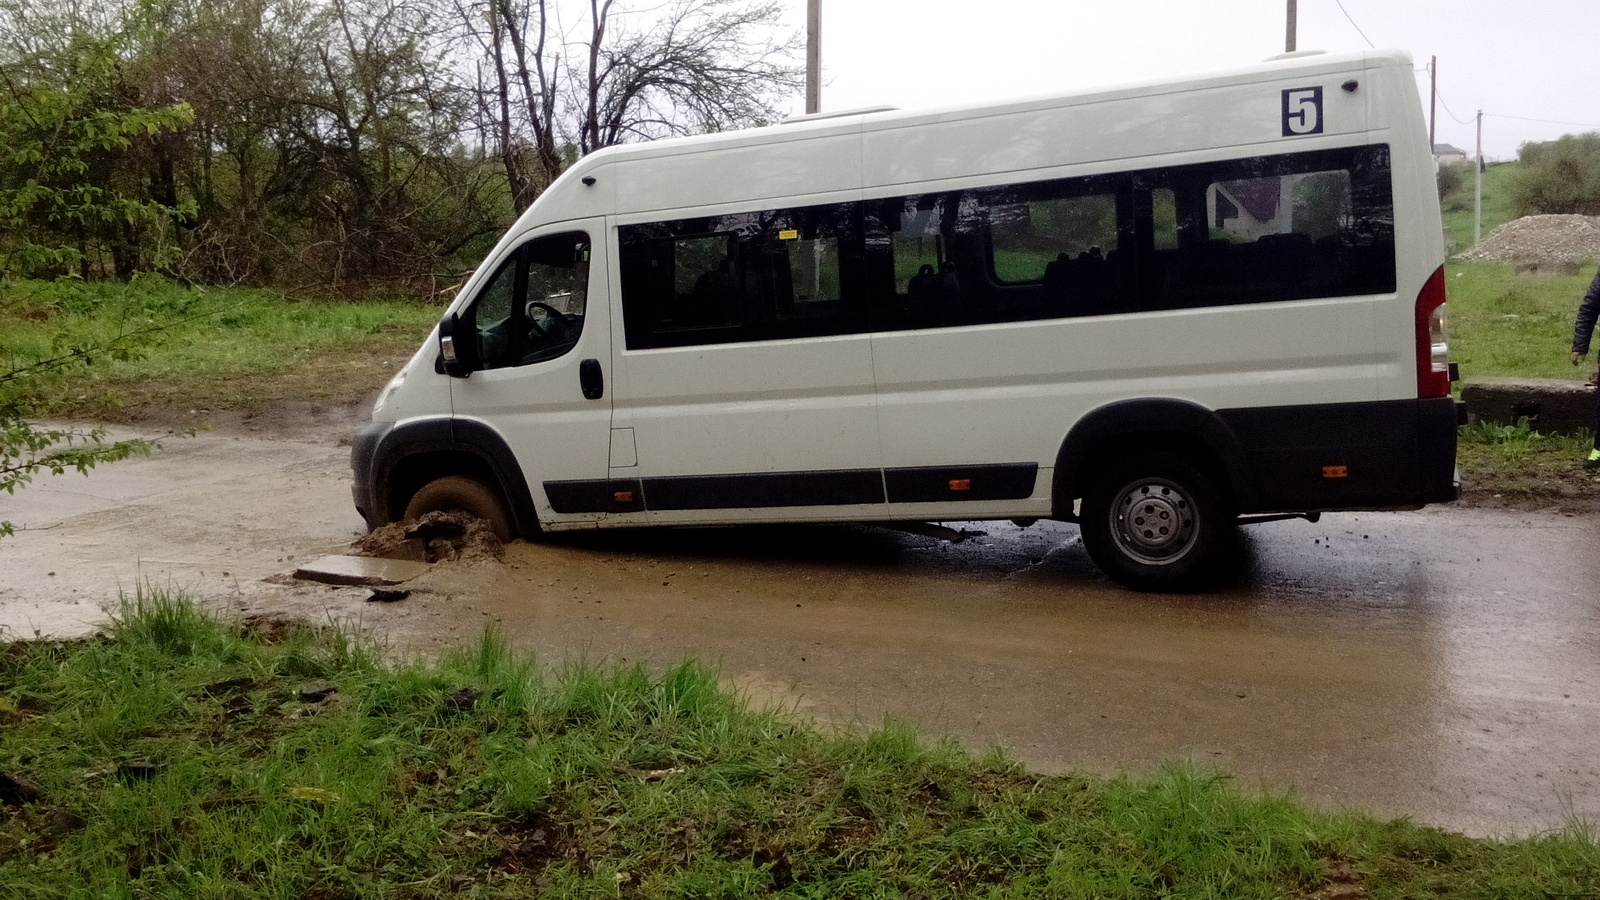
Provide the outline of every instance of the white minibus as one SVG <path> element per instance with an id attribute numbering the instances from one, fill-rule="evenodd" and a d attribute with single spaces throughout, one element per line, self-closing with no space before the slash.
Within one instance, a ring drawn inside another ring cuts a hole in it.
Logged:
<path id="1" fill-rule="evenodd" d="M 1324 511 L 1411 508 L 1455 499 L 1456 410 L 1444 335 L 1443 245 L 1433 163 L 1409 54 L 1379 52 L 1294 57 L 1217 74 L 976 106 L 809 117 L 772 127 L 608 148 L 580 159 L 521 216 L 462 289 L 427 342 L 383 391 L 353 450 L 355 504 L 372 527 L 450 507 L 481 515 L 505 538 L 567 529 L 778 522 L 1054 519 L 1077 523 L 1092 560 L 1115 581 L 1144 590 L 1202 585 L 1225 563 L 1237 523 Z"/>

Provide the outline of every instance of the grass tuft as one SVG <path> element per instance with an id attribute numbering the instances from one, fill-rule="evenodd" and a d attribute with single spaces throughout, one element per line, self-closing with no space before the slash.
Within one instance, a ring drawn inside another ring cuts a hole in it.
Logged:
<path id="1" fill-rule="evenodd" d="M 388 663 L 360 639 L 340 630 L 225 625 L 169 593 L 145 587 L 128 600 L 104 635 L 79 643 L 13 642 L 0 650 L 0 772 L 38 784 L 42 800 L 0 807 L 0 883 L 8 897 L 107 896 L 281 898 L 386 897 L 1070 897 L 1589 896 L 1600 883 L 1600 848 L 1585 824 L 1521 841 L 1481 841 L 1406 823 L 1312 812 L 1286 796 L 1248 796 L 1221 773 L 1188 763 L 1114 780 L 1031 774 L 996 751 L 979 758 L 891 723 L 860 735 L 824 733 L 784 712 L 748 709 L 718 687 L 718 672 L 691 661 L 657 673 L 637 665 L 574 663 L 553 672 L 518 654 L 494 629 L 433 665 Z"/>

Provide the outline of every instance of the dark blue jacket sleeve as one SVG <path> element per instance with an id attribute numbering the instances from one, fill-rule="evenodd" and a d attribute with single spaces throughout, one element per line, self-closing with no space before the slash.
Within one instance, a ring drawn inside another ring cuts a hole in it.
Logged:
<path id="1" fill-rule="evenodd" d="M 1577 314 L 1573 345 L 1573 352 L 1584 353 L 1589 352 L 1591 340 L 1600 312 L 1600 272 L 1596 277 L 1583 298 Z"/>

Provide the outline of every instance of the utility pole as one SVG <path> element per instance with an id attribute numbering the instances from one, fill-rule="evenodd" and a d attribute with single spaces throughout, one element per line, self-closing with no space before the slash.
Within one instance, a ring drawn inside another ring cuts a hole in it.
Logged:
<path id="1" fill-rule="evenodd" d="M 1477 114 L 1477 133 L 1475 207 L 1474 240 L 1474 247 L 1481 240 L 1482 201 L 1482 184 L 1484 167 L 1482 149 L 1482 122 L 1483 114 L 1480 109 Z"/>
<path id="2" fill-rule="evenodd" d="M 806 114 L 814 114 L 820 112 L 821 27 L 821 0 L 808 0 L 807 31 L 807 57 Z"/>
<path id="3" fill-rule="evenodd" d="M 1438 94 L 1437 89 L 1437 59 L 1436 55 L 1430 58 L 1429 72 L 1430 71 L 1431 94 L 1429 124 L 1430 152 L 1435 152 L 1434 148 L 1437 146 L 1435 126 L 1436 126 L 1436 114 Z"/>
<path id="4" fill-rule="evenodd" d="M 1286 31 L 1286 39 L 1285 52 L 1292 52 L 1296 51 L 1297 23 L 1297 0 L 1287 0 Z"/>

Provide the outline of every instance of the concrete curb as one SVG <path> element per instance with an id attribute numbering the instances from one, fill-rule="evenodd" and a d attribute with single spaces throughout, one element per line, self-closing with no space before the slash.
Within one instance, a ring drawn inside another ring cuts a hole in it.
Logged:
<path id="1" fill-rule="evenodd" d="M 1467 407 L 1469 423 L 1484 422 L 1503 425 L 1514 424 L 1525 416 L 1535 430 L 1549 434 L 1572 433 L 1593 428 L 1596 404 L 1595 388 L 1576 381 L 1522 378 L 1480 378 L 1462 387 L 1461 398 Z"/>

